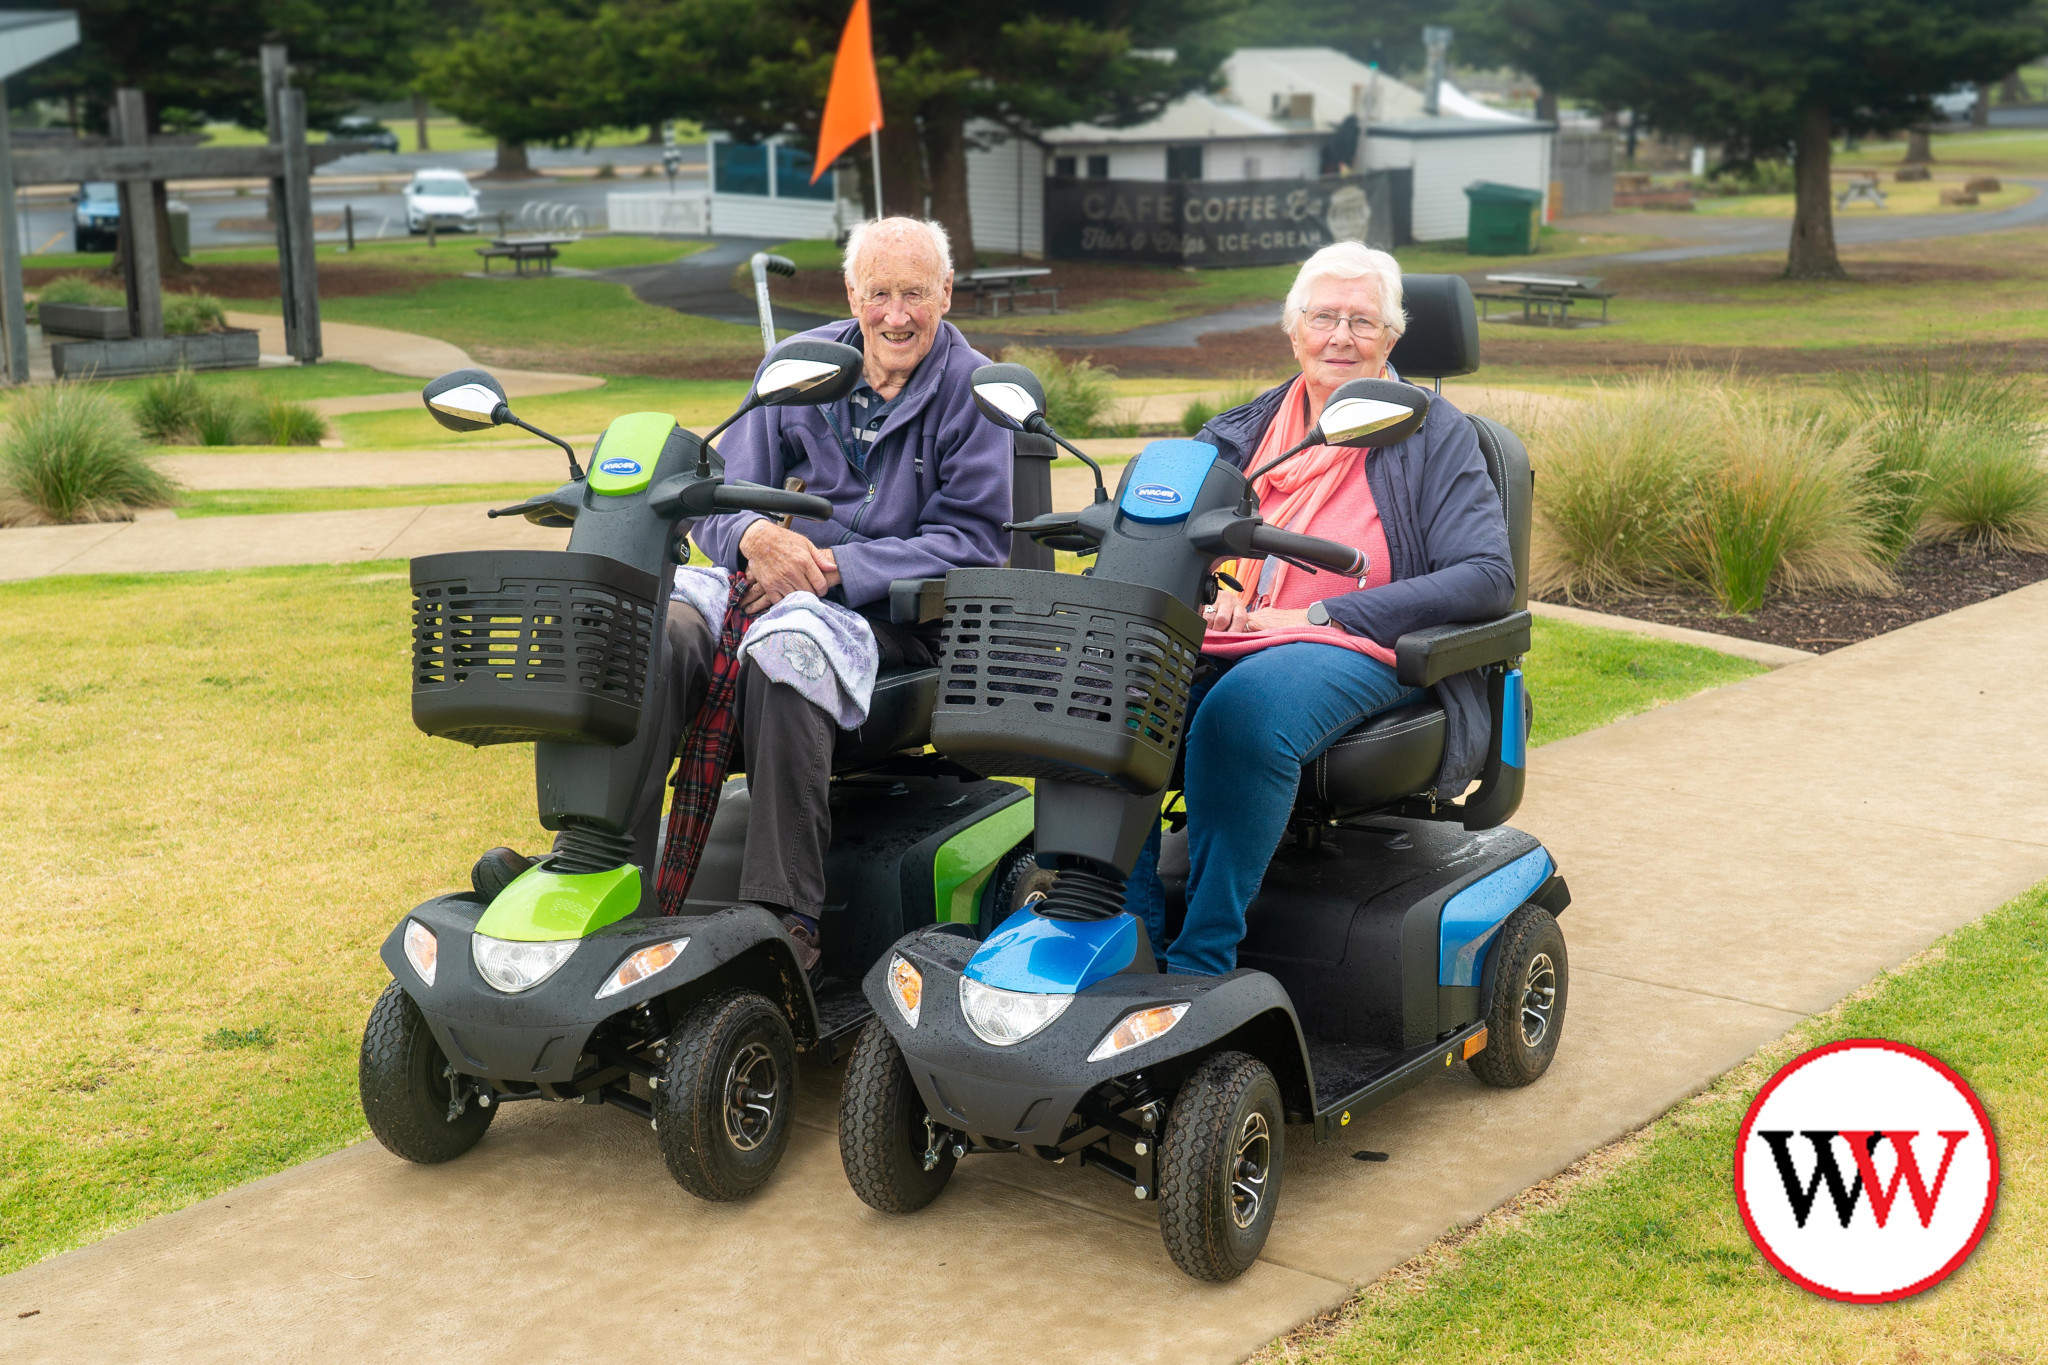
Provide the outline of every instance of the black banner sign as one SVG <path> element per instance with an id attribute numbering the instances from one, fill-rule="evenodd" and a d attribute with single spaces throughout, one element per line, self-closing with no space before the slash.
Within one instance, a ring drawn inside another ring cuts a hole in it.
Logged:
<path id="1" fill-rule="evenodd" d="M 1047 180 L 1044 199 L 1046 249 L 1050 258 L 1221 267 L 1298 262 L 1336 240 L 1359 240 L 1386 250 L 1396 239 L 1390 181 L 1383 172 L 1312 180 L 1204 181 Z"/>

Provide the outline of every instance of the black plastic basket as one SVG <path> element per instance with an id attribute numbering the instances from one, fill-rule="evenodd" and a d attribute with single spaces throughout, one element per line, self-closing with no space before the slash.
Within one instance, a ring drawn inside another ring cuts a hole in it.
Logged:
<path id="1" fill-rule="evenodd" d="M 1199 614 L 1177 599 L 1156 589 L 1062 573 L 1013 569 L 954 570 L 947 575 L 941 658 L 942 684 L 932 726 L 932 743 L 944 755 L 982 775 L 1056 778 L 1143 794 L 1157 792 L 1168 780 L 1186 723 L 1187 701 L 1203 630 Z"/>
<path id="2" fill-rule="evenodd" d="M 652 574 L 606 556 L 562 551 L 472 551 L 423 556 L 410 561 L 414 604 L 412 708 L 415 725 L 425 733 L 474 745 L 553 741 L 614 745 L 629 742 L 637 731 L 656 625 L 658 581 Z"/>

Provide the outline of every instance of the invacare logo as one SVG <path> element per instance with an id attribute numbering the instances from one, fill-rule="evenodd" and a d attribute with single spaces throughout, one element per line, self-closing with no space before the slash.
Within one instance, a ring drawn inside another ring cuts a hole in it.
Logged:
<path id="1" fill-rule="evenodd" d="M 1775 1268 L 1806 1289 L 1839 1301 L 1880 1304 L 1913 1295 L 1942 1281 L 1962 1264 L 1983 1237 L 1995 1207 L 1999 1176 L 1997 1144 L 1986 1113 L 1969 1085 L 1935 1057 L 1885 1039 L 1841 1041 L 1810 1051 L 1780 1069 L 1752 1103 L 1738 1136 L 1734 1175 L 1736 1199 L 1752 1239 Z"/>

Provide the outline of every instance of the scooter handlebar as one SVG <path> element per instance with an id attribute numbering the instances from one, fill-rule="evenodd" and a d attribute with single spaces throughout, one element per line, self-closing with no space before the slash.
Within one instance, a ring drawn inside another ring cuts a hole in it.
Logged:
<path id="1" fill-rule="evenodd" d="M 1256 553 L 1297 560 L 1347 576 L 1361 576 L 1366 572 L 1367 558 L 1364 552 L 1337 542 L 1287 531 L 1273 526 L 1261 524 L 1253 528 L 1249 537 L 1249 548 Z"/>
<path id="2" fill-rule="evenodd" d="M 813 495 L 795 493 L 760 485 L 728 482 L 715 489 L 712 496 L 713 506 L 722 511 L 753 511 L 771 514 L 787 514 L 820 521 L 829 520 L 833 511 L 832 504 L 824 498 Z"/>

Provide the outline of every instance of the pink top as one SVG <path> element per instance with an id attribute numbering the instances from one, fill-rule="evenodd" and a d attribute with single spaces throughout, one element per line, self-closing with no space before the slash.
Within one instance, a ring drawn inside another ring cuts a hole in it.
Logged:
<path id="1" fill-rule="evenodd" d="M 1299 610 L 1323 599 L 1391 582 L 1390 552 L 1366 473 L 1367 451 L 1353 464 L 1333 494 L 1308 524 L 1286 528 L 1363 549 L 1369 558 L 1364 579 L 1344 578 L 1324 569 L 1310 574 L 1293 567 L 1281 577 L 1277 601 L 1250 605 Z M 1310 642 L 1355 650 L 1391 666 L 1396 662 L 1392 651 L 1362 636 L 1350 634 L 1335 624 L 1320 627 L 1304 624 L 1298 627 L 1252 633 L 1226 633 L 1211 629 L 1205 635 L 1202 652 L 1234 659 L 1281 643 Z M 1264 561 L 1243 561 L 1239 571 L 1258 574 Z M 1256 592 L 1256 583 L 1246 580 L 1247 595 Z"/>

